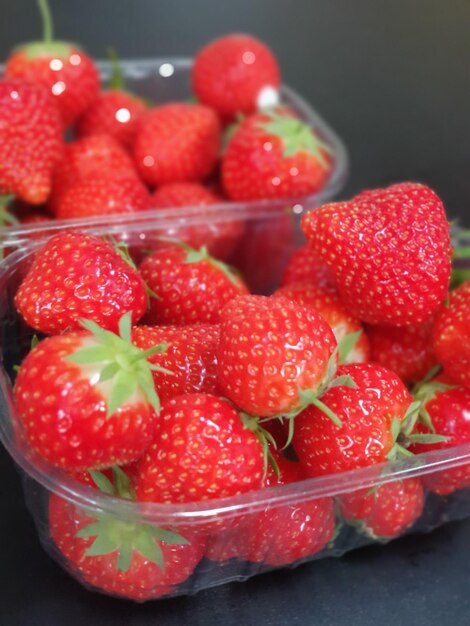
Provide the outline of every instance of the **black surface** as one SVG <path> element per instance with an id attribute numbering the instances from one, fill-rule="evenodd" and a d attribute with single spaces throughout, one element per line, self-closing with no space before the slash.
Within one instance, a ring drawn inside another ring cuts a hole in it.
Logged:
<path id="1" fill-rule="evenodd" d="M 351 154 L 352 172 L 344 196 L 361 188 L 409 178 L 429 183 L 445 199 L 450 215 L 470 224 L 470 82 L 467 77 L 470 58 L 470 2 L 466 0 L 290 0 L 173 0 L 83 0 L 79 2 L 52 0 L 59 35 L 80 42 L 92 53 L 102 56 L 107 46 L 114 43 L 123 57 L 189 55 L 212 36 L 234 30 L 249 31 L 264 38 L 278 53 L 286 82 L 304 94 L 344 138 Z M 19 481 L 3 449 L 0 453 L 0 622 L 1 626 L 157 624 L 163 626 L 178 624 L 265 625 L 361 625 L 389 624 L 464 625 L 469 623 L 470 522 L 454 523 L 431 534 L 401 539 L 386 547 L 364 549 L 338 560 L 330 559 L 208 591 L 192 597 L 138 606 L 87 593 L 52 563 L 39 547 L 33 525 L 24 507 Z M 4 57 L 14 44 L 37 36 L 38 24 L 32 0 L 0 0 L 0 57 Z"/>

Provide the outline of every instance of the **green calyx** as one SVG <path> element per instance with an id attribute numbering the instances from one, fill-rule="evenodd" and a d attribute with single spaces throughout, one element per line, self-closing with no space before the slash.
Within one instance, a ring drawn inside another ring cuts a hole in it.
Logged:
<path id="1" fill-rule="evenodd" d="M 432 379 L 440 372 L 441 368 L 439 364 L 432 368 L 431 368 L 422 380 L 415 385 L 411 392 L 415 400 L 421 402 L 418 418 L 432 433 L 435 433 L 435 429 L 430 415 L 427 409 L 427 404 L 436 398 L 438 393 L 447 391 L 455 388 L 455 386 Z"/>
<path id="2" fill-rule="evenodd" d="M 116 251 L 119 255 L 132 269 L 137 271 L 137 268 L 129 252 L 128 245 L 121 241 L 117 241 L 111 236 L 106 239 L 113 245 L 113 246 Z M 150 305 L 150 300 L 153 298 L 158 300 L 162 299 L 144 282 L 146 292 L 147 296 L 147 309 Z"/>
<path id="3" fill-rule="evenodd" d="M 185 261 L 186 264 L 199 263 L 197 262 L 206 261 L 222 272 L 234 286 L 238 286 L 238 284 L 236 276 L 229 266 L 222 262 L 212 257 L 208 254 L 207 247 L 203 245 L 198 251 L 185 244 L 180 242 L 179 244 L 187 253 Z"/>
<path id="4" fill-rule="evenodd" d="M 14 198 L 14 195 L 0 195 L 0 226 L 5 227 L 13 225 L 18 224 L 18 220 L 14 215 L 9 212 L 8 207 Z"/>
<path id="5" fill-rule="evenodd" d="M 347 334 L 340 339 L 338 343 L 338 360 L 339 364 L 345 364 L 349 356 L 355 347 L 363 333 L 362 328 L 360 330 Z"/>
<path id="6" fill-rule="evenodd" d="M 261 426 L 261 420 L 258 418 L 242 412 L 240 412 L 239 415 L 244 427 L 254 433 L 260 442 L 263 451 L 264 465 L 264 478 L 266 477 L 269 465 L 271 466 L 277 478 L 280 476 L 278 465 L 270 449 L 270 444 L 275 449 L 277 449 L 277 445 L 273 436 Z"/>
<path id="7" fill-rule="evenodd" d="M 148 358 L 156 354 L 165 352 L 169 344 L 163 343 L 144 351 L 132 344 L 131 335 L 131 312 L 123 315 L 119 323 L 119 335 L 104 329 L 91 320 L 81 320 L 81 325 L 92 334 L 93 345 L 85 347 L 66 357 L 67 361 L 81 365 L 96 364 L 100 372 L 98 383 L 111 382 L 111 388 L 107 405 L 107 417 L 111 416 L 120 407 L 137 391 L 142 391 L 149 403 L 158 414 L 160 410 L 160 401 L 155 389 L 152 376 L 152 371 L 161 371 L 167 374 L 173 374 L 168 370 L 148 362 Z"/>
<path id="8" fill-rule="evenodd" d="M 120 65 L 118 56 L 116 52 L 113 48 L 109 48 L 107 52 L 107 57 L 111 64 L 112 73 L 108 84 L 108 88 L 114 90 L 124 90 L 124 81 L 122 69 L 121 65 Z"/>
<path id="9" fill-rule="evenodd" d="M 306 152 L 316 158 L 322 167 L 326 168 L 328 164 L 325 154 L 330 154 L 331 150 L 329 146 L 318 137 L 314 130 L 309 125 L 295 117 L 279 113 L 275 110 L 270 110 L 262 113 L 269 117 L 268 121 L 260 122 L 257 126 L 268 134 L 273 135 L 281 139 L 283 143 L 283 156 L 287 158 L 301 152 Z"/>
<path id="10" fill-rule="evenodd" d="M 53 21 L 49 5 L 47 0 L 36 0 L 41 16 L 43 28 L 43 40 L 33 42 L 20 46 L 20 49 L 24 51 L 28 59 L 32 59 L 44 56 L 51 56 L 65 60 L 69 58 L 73 47 L 70 43 L 53 40 Z"/>

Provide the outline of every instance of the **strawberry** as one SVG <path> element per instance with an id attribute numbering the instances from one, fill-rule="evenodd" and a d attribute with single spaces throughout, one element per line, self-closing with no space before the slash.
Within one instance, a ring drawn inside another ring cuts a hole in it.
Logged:
<path id="1" fill-rule="evenodd" d="M 410 478 L 403 480 L 399 480 L 381 484 L 370 490 L 365 489 L 340 496 L 339 503 L 341 515 L 361 532 L 374 539 L 386 540 L 400 535 L 412 525 L 420 516 L 423 510 L 424 502 L 424 491 L 419 478 Z"/>
<path id="2" fill-rule="evenodd" d="M 224 121 L 229 121 L 235 117 L 237 113 L 250 114 L 260 107 L 272 105 L 278 103 L 278 92 L 280 85 L 280 72 L 278 64 L 271 50 L 259 40 L 251 36 L 240 34 L 231 34 L 219 38 L 205 46 L 196 55 L 192 72 L 192 83 L 195 94 L 202 103 L 215 109 Z"/>
<path id="3" fill-rule="evenodd" d="M 204 551 L 204 542 L 202 538 L 186 530 L 183 537 L 176 528 L 162 528 L 142 520 L 125 521 L 111 515 L 81 509 L 65 499 L 53 494 L 49 501 L 49 533 L 57 548 L 66 560 L 66 568 L 97 590 L 128 599 L 142 601 L 172 594 L 176 588 L 190 576 L 201 559 Z M 100 486 L 107 494 L 130 498 L 128 485 L 118 473 L 114 482 L 99 472 L 91 472 Z"/>
<path id="4" fill-rule="evenodd" d="M 100 80 L 98 70 L 90 57 L 73 44 L 52 40 L 52 21 L 46 0 L 38 0 L 39 5 L 43 19 L 44 33 L 43 41 L 29 43 L 16 49 L 7 60 L 5 68 L 5 77 L 10 78 L 18 78 L 29 82 L 43 85 L 54 97 L 65 127 L 69 126 L 85 111 L 98 94 Z"/>
<path id="5" fill-rule="evenodd" d="M 443 306 L 437 316 L 434 331 L 435 350 L 438 360 L 443 366 L 446 373 L 456 382 L 470 388 L 470 281 L 467 281 L 450 293 L 448 305 Z"/>
<path id="6" fill-rule="evenodd" d="M 146 113 L 139 126 L 133 150 L 135 163 L 144 181 L 151 185 L 156 186 L 179 181 L 199 181 L 207 177 L 213 169 L 218 157 L 220 142 L 220 124 L 214 111 L 201 105 L 174 102 L 157 107 Z"/>
<path id="7" fill-rule="evenodd" d="M 0 80 L 0 194 L 13 194 L 30 204 L 43 204 L 50 194 L 53 168 L 61 157 L 63 148 L 62 131 L 59 115 L 51 97 L 43 87 L 18 80 Z"/>
<path id="8" fill-rule="evenodd" d="M 217 369 L 217 350 L 220 334 L 220 329 L 218 325 L 192 325 L 190 326 L 137 326 L 133 328 L 132 335 L 133 344 L 142 350 L 146 351 L 161 343 L 168 344 L 167 350 L 163 353 L 158 353 L 148 359 L 151 364 L 159 366 L 163 369 L 152 371 L 155 387 L 163 403 L 172 397 L 186 393 L 204 392 L 211 394 L 216 394 L 218 390 L 216 381 Z M 162 370 L 169 370 L 170 376 Z"/>
<path id="9" fill-rule="evenodd" d="M 449 229 L 441 200 L 432 190 L 421 184 L 403 183 L 381 190 L 365 193 L 348 202 L 330 203 L 306 214 L 302 221 L 302 227 L 312 246 L 322 257 L 334 273 L 341 298 L 351 314 L 369 323 L 402 326 L 421 323 L 435 314 L 447 292 L 450 275 L 450 246 Z"/>
<path id="10" fill-rule="evenodd" d="M 420 381 L 437 362 L 433 344 L 434 316 L 422 323 L 403 327 L 381 326 L 368 326 L 366 330 L 371 349 L 371 360 L 389 368 L 397 374 L 406 384 Z"/>
<path id="11" fill-rule="evenodd" d="M 218 322 L 222 306 L 239 295 L 249 293 L 243 281 L 221 262 L 209 257 L 204 248 L 197 251 L 185 245 L 174 245 L 155 252 L 144 260 L 140 267 L 141 274 L 150 289 L 156 296 L 151 301 L 147 319 L 150 324 L 165 324 L 182 325 L 198 323 L 210 324 Z"/>
<path id="12" fill-rule="evenodd" d="M 130 343 L 130 313 L 121 318 L 119 336 L 101 328 L 89 319 L 81 323 L 87 331 L 78 331 L 43 339 L 25 358 L 18 371 L 14 392 L 18 418 L 29 445 L 39 456 L 55 466 L 70 470 L 80 470 L 128 463 L 139 458 L 150 443 L 156 423 L 155 412 L 159 411 L 159 401 L 154 388 L 150 366 L 146 360 L 149 355 L 162 350 L 166 346 L 156 346 L 147 354 Z"/>
<path id="13" fill-rule="evenodd" d="M 229 302 L 221 311 L 221 335 L 218 354 L 218 384 L 228 398 L 245 411 L 253 415 L 267 417 L 298 410 L 306 402 L 315 402 L 334 372 L 336 361 L 336 340 L 329 326 L 316 312 L 291 301 L 279 298 L 245 295 Z"/>
<path id="14" fill-rule="evenodd" d="M 345 471 L 384 462 L 394 457 L 398 448 L 397 441 L 399 434 L 396 430 L 405 419 L 409 409 L 414 410 L 411 396 L 402 382 L 393 372 L 377 365 L 367 364 L 351 364 L 338 367 L 338 376 L 350 376 L 355 383 L 355 387 L 332 387 L 321 397 L 321 401 L 339 418 L 341 425 L 335 424 L 326 413 L 314 406 L 309 406 L 294 419 L 293 447 L 308 476 L 318 476 Z"/>
<path id="15" fill-rule="evenodd" d="M 147 305 L 146 287 L 137 271 L 127 262 L 111 244 L 96 236 L 77 233 L 65 232 L 54 235 L 36 254 L 32 264 L 15 297 L 16 307 L 29 326 L 46 334 L 60 333 L 65 330 L 80 328 L 79 319 L 88 318 L 109 330 L 116 331 L 122 314 L 131 311 L 134 324 L 145 312 Z"/>
<path id="16" fill-rule="evenodd" d="M 153 195 L 153 207 L 158 209 L 178 207 L 188 207 L 205 206 L 213 204 L 222 203 L 223 199 L 212 192 L 200 183 L 192 182 L 175 182 L 160 186 Z"/>
<path id="17" fill-rule="evenodd" d="M 82 179 L 72 184 L 58 197 L 55 206 L 55 214 L 58 219 L 69 219 L 137 212 L 147 210 L 151 207 L 151 199 L 148 191 L 144 184 L 133 175 L 129 176 L 117 176 L 109 172 Z"/>
<path id="18" fill-rule="evenodd" d="M 286 266 L 281 279 L 281 286 L 285 286 L 293 284 L 308 283 L 320 288 L 334 290 L 335 288 L 335 281 L 334 276 L 320 256 L 307 244 L 301 247 L 294 252 Z"/>
<path id="19" fill-rule="evenodd" d="M 324 186 L 331 168 L 330 149 L 312 128 L 292 114 L 289 110 L 278 109 L 267 112 L 251 115 L 242 122 L 231 138 L 222 159 L 222 178 L 225 191 L 228 197 L 235 201 L 241 201 L 270 198 L 295 198 L 316 192 Z"/>
<path id="20" fill-rule="evenodd" d="M 274 293 L 274 297 L 284 297 L 320 314 L 332 329 L 339 346 L 339 363 L 367 362 L 369 358 L 369 342 L 360 322 L 346 311 L 335 293 L 306 283 L 300 283 L 280 288 Z"/>
<path id="21" fill-rule="evenodd" d="M 172 502 L 191 502 L 226 497 L 247 492 L 262 487 L 265 458 L 264 448 L 257 435 L 255 420 L 243 420 L 234 407 L 227 401 L 208 394 L 182 394 L 169 400 L 163 405 L 159 418 L 161 426 L 155 433 L 155 438 L 137 466 L 136 494 L 139 501 Z"/>

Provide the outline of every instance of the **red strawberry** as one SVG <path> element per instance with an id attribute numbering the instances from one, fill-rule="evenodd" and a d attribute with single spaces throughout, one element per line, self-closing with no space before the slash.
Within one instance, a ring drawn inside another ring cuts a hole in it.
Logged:
<path id="1" fill-rule="evenodd" d="M 18 80 L 1 80 L 0 85 L 0 194 L 13 194 L 30 204 L 42 204 L 50 194 L 52 173 L 56 164 L 61 157 L 63 148 L 62 131 L 59 115 L 51 98 L 43 87 Z"/>
<path id="2" fill-rule="evenodd" d="M 316 192 L 324 186 L 331 168 L 330 149 L 320 138 L 313 129 L 296 117 L 288 110 L 280 110 L 252 115 L 242 122 L 231 138 L 222 159 L 222 177 L 225 191 L 230 200 L 241 201 L 270 198 L 295 198 Z"/>
<path id="3" fill-rule="evenodd" d="M 335 281 L 334 276 L 320 256 L 308 245 L 305 245 L 294 252 L 285 268 L 281 281 L 281 286 L 301 283 L 305 282 L 321 288 L 331 290 L 335 288 Z"/>
<path id="4" fill-rule="evenodd" d="M 309 406 L 301 413 L 295 417 L 293 443 L 296 453 L 308 476 L 318 476 L 345 471 L 384 462 L 393 455 L 398 434 L 394 432 L 396 419 L 400 424 L 404 419 L 413 399 L 402 382 L 394 373 L 378 365 L 366 364 L 352 364 L 338 367 L 338 376 L 349 375 L 356 384 L 356 388 L 340 386 L 331 388 L 321 397 L 321 401 L 341 420 L 341 426 L 337 425 L 321 410 L 314 406 Z"/>
<path id="5" fill-rule="evenodd" d="M 96 514 L 81 509 L 53 493 L 49 502 L 49 533 L 58 549 L 67 560 L 66 567 L 76 576 L 98 590 L 129 599 L 140 601 L 157 598 L 170 594 L 191 575 L 203 555 L 204 543 L 201 537 L 186 531 L 183 537 L 176 529 L 162 528 L 138 519 L 127 522 L 110 515 Z M 99 472 L 94 472 L 99 477 L 99 484 L 111 495 L 129 497 L 124 484 L 124 492 Z"/>
<path id="6" fill-rule="evenodd" d="M 434 316 L 432 318 L 420 324 L 403 327 L 379 326 L 368 326 L 366 330 L 370 342 L 371 352 L 371 360 L 391 369 L 406 383 L 419 382 L 437 362 L 434 350 L 433 341 Z"/>
<path id="7" fill-rule="evenodd" d="M 341 514 L 347 521 L 357 527 L 361 532 L 374 539 L 389 539 L 400 535 L 414 523 L 421 515 L 424 504 L 424 491 L 419 478 L 410 478 L 382 484 L 370 490 L 365 489 L 340 496 L 339 501 Z"/>
<path id="8" fill-rule="evenodd" d="M 260 107 L 273 105 L 278 102 L 278 92 L 280 85 L 280 71 L 276 60 L 270 49 L 255 37 L 239 34 L 233 34 L 221 37 L 205 46 L 196 56 L 192 74 L 192 83 L 195 94 L 202 103 L 215 109 L 223 120 L 230 121 L 237 113 L 250 114 Z"/>
<path id="9" fill-rule="evenodd" d="M 336 341 L 330 327 L 317 313 L 293 302 L 279 298 L 245 295 L 228 303 L 221 312 L 221 336 L 218 354 L 218 383 L 228 398 L 250 414 L 258 416 L 271 416 L 296 410 L 306 401 L 314 401 L 314 397 L 319 394 L 334 372 L 336 360 Z"/>
<path id="10" fill-rule="evenodd" d="M 32 265 L 20 286 L 15 298 L 16 307 L 29 326 L 47 334 L 59 333 L 65 330 L 80 328 L 79 319 L 87 318 L 112 331 L 117 331 L 119 321 L 124 313 L 131 311 L 133 322 L 137 322 L 146 310 L 147 304 L 147 295 L 145 285 L 137 271 L 120 255 L 112 245 L 99 237 L 77 233 L 59 233 L 53 237 L 36 253 Z"/>
<path id="11" fill-rule="evenodd" d="M 234 407 L 227 401 L 208 394 L 186 394 L 172 398 L 163 405 L 159 418 L 161 426 L 157 431 L 153 442 L 138 464 L 137 471 L 136 494 L 139 501 L 174 502 L 192 502 L 231 496 L 247 492 L 261 487 L 263 482 L 264 454 L 262 445 L 256 434 L 244 423 Z"/>
<path id="12" fill-rule="evenodd" d="M 454 381 L 470 388 L 470 281 L 468 281 L 449 294 L 449 306 L 443 306 L 437 316 L 434 331 L 435 348 L 437 357 L 446 372 Z"/>
<path id="13" fill-rule="evenodd" d="M 223 199 L 212 192 L 204 186 L 199 183 L 193 182 L 176 182 L 163 185 L 157 189 L 153 196 L 153 204 L 154 208 L 192 207 L 209 205 L 223 202 Z"/>
<path id="14" fill-rule="evenodd" d="M 309 284 L 301 283 L 280 288 L 274 293 L 274 297 L 284 297 L 320 314 L 332 329 L 339 346 L 339 363 L 367 362 L 369 358 L 369 342 L 360 322 L 346 311 L 335 293 Z"/>
<path id="15" fill-rule="evenodd" d="M 204 249 L 197 251 L 186 246 L 174 245 L 157 251 L 145 259 L 140 267 L 140 271 L 149 288 L 157 296 L 151 300 L 147 318 L 150 324 L 165 324 L 182 325 L 198 323 L 210 324 L 218 322 L 221 308 L 228 302 L 239 295 L 248 292 L 242 280 L 223 264 L 208 256 Z"/>
<path id="16" fill-rule="evenodd" d="M 61 114 L 64 126 L 69 126 L 84 112 L 97 96 L 100 82 L 98 70 L 90 57 L 74 45 L 52 40 L 52 22 L 46 0 L 39 0 L 39 6 L 42 14 L 44 27 L 44 37 L 43 41 L 29 43 L 15 50 L 7 60 L 5 74 L 7 78 L 19 78 L 32 83 L 38 83 L 44 86 L 53 95 Z"/>
<path id="17" fill-rule="evenodd" d="M 82 331 L 50 337 L 42 341 L 29 353 L 20 366 L 14 390 L 18 418 L 30 447 L 51 464 L 68 470 L 80 470 L 128 463 L 139 458 L 150 443 L 156 423 L 155 412 L 159 410 L 158 398 L 155 392 L 150 367 L 146 360 L 147 354 L 130 343 L 130 313 L 121 318 L 120 337 L 88 321 L 82 323 L 89 332 Z M 150 354 L 163 349 L 157 345 Z"/>
<path id="18" fill-rule="evenodd" d="M 220 143 L 220 124 L 214 111 L 201 105 L 182 103 L 170 103 L 155 108 L 146 114 L 139 125 L 134 147 L 134 158 L 137 168 L 145 182 L 153 186 L 162 185 L 170 182 L 203 180 L 211 173 L 217 161 Z"/>
<path id="19" fill-rule="evenodd" d="M 152 370 L 155 387 L 162 402 L 180 394 L 200 392 L 216 394 L 218 390 L 216 381 L 217 369 L 217 350 L 220 333 L 219 325 L 193 325 L 191 326 L 135 326 L 132 332 L 132 338 L 134 345 L 145 351 L 159 344 L 168 344 L 167 350 L 163 353 L 158 353 L 148 359 L 150 363 L 170 371 L 171 376 L 160 370 Z"/>
<path id="20" fill-rule="evenodd" d="M 340 295 L 346 308 L 355 316 L 370 323 L 402 326 L 421 323 L 432 316 L 447 293 L 450 275 L 450 246 L 449 229 L 442 202 L 427 186 L 411 183 L 404 183 L 358 196 L 351 201 L 327 204 L 306 214 L 302 221 L 303 228 L 312 246 L 324 259 L 335 275 Z"/>
<path id="21" fill-rule="evenodd" d="M 151 208 L 151 200 L 149 192 L 143 183 L 134 176 L 117 176 L 109 172 L 82 179 L 72 184 L 58 197 L 55 206 L 55 214 L 58 219 L 69 219 L 138 212 Z"/>

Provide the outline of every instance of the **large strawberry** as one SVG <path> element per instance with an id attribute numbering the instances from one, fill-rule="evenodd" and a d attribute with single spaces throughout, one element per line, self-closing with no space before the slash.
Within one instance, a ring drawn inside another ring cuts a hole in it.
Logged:
<path id="1" fill-rule="evenodd" d="M 296 250 L 292 255 L 286 266 L 281 279 L 281 286 L 285 286 L 298 283 L 308 283 L 318 287 L 333 290 L 335 289 L 335 283 L 334 276 L 331 271 L 318 253 L 313 250 L 310 245 L 304 245 Z"/>
<path id="2" fill-rule="evenodd" d="M 270 198 L 295 198 L 316 192 L 324 186 L 331 168 L 330 149 L 321 139 L 315 130 L 287 110 L 278 109 L 252 115 L 245 119 L 235 131 L 230 140 L 222 160 L 222 176 L 224 188 L 228 197 L 236 201 L 240 201 Z"/>
<path id="3" fill-rule="evenodd" d="M 435 348 L 438 361 L 443 365 L 444 369 L 454 381 L 470 388 L 470 281 L 468 281 L 449 294 L 449 305 L 444 305 L 437 316 L 434 331 Z"/>
<path id="4" fill-rule="evenodd" d="M 16 49 L 7 60 L 5 73 L 8 78 L 20 78 L 32 83 L 38 83 L 46 87 L 54 97 L 61 114 L 64 126 L 69 126 L 84 112 L 97 96 L 100 82 L 98 70 L 90 57 L 73 44 L 53 40 L 51 16 L 47 4 L 47 0 L 38 0 L 39 5 L 43 19 L 44 33 L 43 41 L 29 43 Z"/>
<path id="5" fill-rule="evenodd" d="M 76 576 L 96 589 L 116 596 L 139 601 L 158 598 L 170 594 L 191 575 L 203 555 L 204 543 L 202 538 L 186 530 L 182 536 L 178 528 L 160 527 L 138 518 L 126 521 L 114 516 L 88 510 L 82 510 L 71 502 L 53 494 L 49 502 L 49 533 L 57 548 L 66 560 L 65 566 Z M 130 498 L 129 485 L 116 467 L 113 481 L 100 472 L 91 472 L 98 485 L 106 494 Z"/>
<path id="6" fill-rule="evenodd" d="M 106 467 L 116 464 L 124 464 L 138 459 L 149 445 L 157 423 L 155 413 L 160 408 L 147 357 L 166 348 L 157 345 L 148 352 L 141 351 L 131 343 L 130 313 L 121 318 L 119 336 L 101 328 L 89 320 L 81 322 L 87 330 L 49 337 L 40 342 L 26 357 L 19 368 L 14 391 L 18 419 L 30 447 L 39 455 L 55 466 L 71 470 Z"/>
<path id="7" fill-rule="evenodd" d="M 55 234 L 36 254 L 29 270 L 21 284 L 15 297 L 16 307 L 29 326 L 46 334 L 60 333 L 65 330 L 80 328 L 80 318 L 87 318 L 110 330 L 116 331 L 123 313 L 132 312 L 133 323 L 137 322 L 147 309 L 147 296 L 146 287 L 140 275 L 114 247 L 100 237 L 78 233 L 65 233 Z"/>
<path id="8" fill-rule="evenodd" d="M 276 104 L 278 100 L 278 92 L 280 85 L 280 71 L 276 60 L 271 50 L 259 40 L 251 36 L 240 34 L 231 34 L 219 38 L 205 46 L 196 56 L 192 72 L 192 84 L 196 95 L 202 103 L 215 109 L 224 121 L 231 120 L 238 113 L 249 114 L 262 107 Z"/>
<path id="9" fill-rule="evenodd" d="M 53 169 L 62 155 L 63 145 L 60 117 L 52 99 L 42 86 L 30 84 L 20 80 L 1 80 L 0 85 L 0 194 L 12 194 L 31 204 L 41 204 L 47 200 L 51 190 Z"/>
<path id="10" fill-rule="evenodd" d="M 218 381 L 222 390 L 233 402 L 252 415 L 267 417 L 298 410 L 304 403 L 317 402 L 316 398 L 330 381 L 336 366 L 336 341 L 332 330 L 319 314 L 294 302 L 280 298 L 245 295 L 229 302 L 221 311 L 221 336 L 218 354 Z"/>
<path id="11" fill-rule="evenodd" d="M 218 322 L 221 310 L 225 304 L 234 298 L 249 291 L 242 280 L 221 262 L 209 257 L 205 248 L 197 251 L 184 245 L 173 245 L 155 252 L 144 260 L 140 267 L 140 271 L 144 280 L 156 297 L 152 298 L 147 318 L 150 324 L 165 324 L 182 325 L 198 323 L 209 324 Z"/>
<path id="12" fill-rule="evenodd" d="M 319 313 L 332 329 L 339 346 L 339 363 L 365 362 L 369 361 L 369 342 L 360 322 L 346 311 L 338 297 L 333 291 L 325 289 L 306 283 L 301 283 L 282 287 L 274 293 L 274 297 L 282 297 L 293 301 L 307 308 L 314 310 Z"/>
<path id="13" fill-rule="evenodd" d="M 432 190 L 421 184 L 405 183 L 361 194 L 351 201 L 327 204 L 306 214 L 302 221 L 303 229 L 313 247 L 324 259 L 334 273 L 341 298 L 347 309 L 355 316 L 370 323 L 402 326 L 421 323 L 433 315 L 446 295 L 450 276 L 450 246 L 449 229 L 441 200 Z"/>
<path id="14" fill-rule="evenodd" d="M 184 326 L 137 326 L 133 328 L 132 335 L 133 343 L 142 350 L 147 351 L 155 346 L 163 343 L 168 345 L 167 351 L 149 357 L 149 362 L 153 365 L 158 365 L 161 369 L 154 369 L 152 373 L 156 389 L 162 402 L 180 394 L 200 392 L 216 394 L 218 390 L 217 383 L 217 350 L 220 334 L 220 329 L 218 325 L 208 325 L 203 324 Z"/>
<path id="15" fill-rule="evenodd" d="M 220 144 L 220 123 L 214 111 L 202 105 L 183 103 L 170 103 L 155 108 L 146 114 L 139 125 L 134 147 L 134 160 L 143 179 L 149 184 L 155 186 L 173 182 L 202 180 L 210 174 L 217 161 Z"/>

